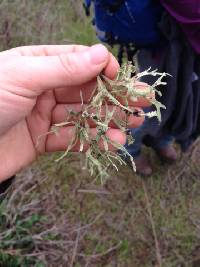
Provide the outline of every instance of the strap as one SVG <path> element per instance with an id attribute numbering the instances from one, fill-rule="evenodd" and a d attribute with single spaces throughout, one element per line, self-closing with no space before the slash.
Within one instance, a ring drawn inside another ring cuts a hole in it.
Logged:
<path id="1" fill-rule="evenodd" d="M 84 8 L 86 16 L 90 16 L 90 8 L 92 0 L 84 0 L 83 4 L 83 8 Z"/>

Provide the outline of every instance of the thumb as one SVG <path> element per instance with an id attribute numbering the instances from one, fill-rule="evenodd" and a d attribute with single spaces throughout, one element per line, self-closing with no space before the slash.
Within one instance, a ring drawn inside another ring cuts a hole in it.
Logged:
<path id="1" fill-rule="evenodd" d="M 41 94 L 44 90 L 52 89 L 69 86 L 80 85 L 95 78 L 106 66 L 109 60 L 110 55 L 107 49 L 102 45 L 98 44 L 91 47 L 83 51 L 77 52 L 72 52 L 55 56 L 41 56 L 37 57 L 25 56 L 15 57 L 15 59 L 5 66 L 11 70 L 6 69 L 6 75 L 9 75 L 10 72 L 12 76 L 10 80 L 14 81 L 16 80 L 18 86 L 23 87 L 32 91 L 37 95 Z"/>

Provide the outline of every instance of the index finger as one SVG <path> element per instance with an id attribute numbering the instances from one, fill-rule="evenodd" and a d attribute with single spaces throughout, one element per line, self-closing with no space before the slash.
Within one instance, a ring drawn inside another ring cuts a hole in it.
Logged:
<path id="1" fill-rule="evenodd" d="M 57 55 L 70 53 L 81 52 L 87 51 L 90 47 L 89 46 L 81 45 L 37 45 L 33 46 L 23 46 L 14 48 L 3 52 L 4 53 L 11 53 L 15 55 L 26 56 L 57 56 Z M 110 56 L 108 64 L 104 70 L 104 74 L 111 79 L 115 78 L 118 68 L 119 70 L 119 65 L 117 61 L 114 56 L 110 53 Z"/>
<path id="2" fill-rule="evenodd" d="M 62 54 L 68 53 L 79 52 L 85 51 L 89 49 L 89 46 L 79 45 L 35 45 L 33 46 L 23 46 L 10 49 L 3 52 L 1 52 L 8 55 L 10 54 L 14 55 L 13 54 L 21 56 L 56 56 Z"/>

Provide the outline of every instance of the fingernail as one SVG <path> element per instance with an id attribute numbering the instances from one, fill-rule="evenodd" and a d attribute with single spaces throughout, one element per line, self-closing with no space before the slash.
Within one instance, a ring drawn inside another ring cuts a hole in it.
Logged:
<path id="1" fill-rule="evenodd" d="M 105 46 L 104 46 L 100 44 L 96 44 L 98 45 L 93 45 L 89 50 L 90 55 L 90 59 L 91 63 L 97 65 L 103 63 L 107 60 L 108 56 L 108 51 Z"/>

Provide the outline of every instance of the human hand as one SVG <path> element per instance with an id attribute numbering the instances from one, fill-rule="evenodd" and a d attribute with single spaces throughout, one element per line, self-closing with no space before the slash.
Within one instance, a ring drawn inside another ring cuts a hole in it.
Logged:
<path id="1" fill-rule="evenodd" d="M 6 179 L 33 161 L 39 154 L 61 150 L 65 150 L 72 137 L 71 125 L 60 131 L 59 136 L 53 135 L 46 135 L 37 146 L 38 137 L 48 132 L 53 124 L 59 122 L 66 112 L 66 106 L 70 109 L 81 105 L 80 100 L 80 90 L 82 91 L 84 102 L 87 102 L 95 85 L 97 75 L 103 71 L 106 76 L 110 78 L 114 78 L 119 67 L 117 62 L 113 56 L 101 45 L 96 45 L 90 48 L 85 46 L 71 45 L 65 46 L 35 46 L 14 48 L 0 53 L 0 60 L 2 63 L 0 67 L 0 160 L 0 180 Z M 125 135 L 113 126 L 107 133 L 109 138 L 122 144 L 125 143 Z M 132 116 L 129 120 L 129 126 L 137 127 L 143 122 L 143 118 L 139 118 Z M 146 106 L 145 100 L 141 100 L 132 105 L 140 107 Z M 91 133 L 95 135 L 95 128 L 91 126 Z"/>

